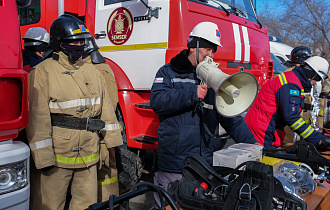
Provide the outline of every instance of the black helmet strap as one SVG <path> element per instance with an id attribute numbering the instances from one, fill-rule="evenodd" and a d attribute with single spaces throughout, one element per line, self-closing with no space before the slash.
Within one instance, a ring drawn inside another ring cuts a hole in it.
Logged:
<path id="1" fill-rule="evenodd" d="M 302 67 L 306 76 L 310 79 L 313 80 L 317 81 L 321 81 L 322 79 L 317 73 L 314 69 L 312 69 L 309 65 L 305 63 Z"/>

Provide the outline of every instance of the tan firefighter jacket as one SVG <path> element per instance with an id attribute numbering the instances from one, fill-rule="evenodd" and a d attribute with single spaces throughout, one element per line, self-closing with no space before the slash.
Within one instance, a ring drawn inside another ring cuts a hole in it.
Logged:
<path id="1" fill-rule="evenodd" d="M 122 144 L 122 139 L 118 122 L 115 115 L 104 79 L 99 71 L 91 64 L 85 62 L 80 59 L 74 64 L 70 63 L 67 56 L 63 52 L 59 52 L 42 62 L 29 72 L 30 94 L 30 112 L 29 125 L 27 128 L 27 135 L 32 154 L 37 170 L 52 165 L 65 168 L 79 168 L 91 166 L 99 161 L 99 138 L 98 133 L 93 131 L 79 130 L 57 127 L 51 125 L 50 113 L 57 114 L 80 118 L 98 117 L 106 123 L 105 127 L 101 132 L 108 148 L 114 147 Z"/>
<path id="2" fill-rule="evenodd" d="M 117 85 L 114 74 L 112 70 L 108 64 L 104 63 L 100 63 L 98 64 L 93 64 L 101 73 L 103 76 L 106 82 L 110 96 L 110 97 L 114 110 L 116 110 L 116 108 L 118 101 L 118 90 Z M 91 58 L 92 57 L 88 56 L 83 60 L 89 63 L 92 63 Z"/>

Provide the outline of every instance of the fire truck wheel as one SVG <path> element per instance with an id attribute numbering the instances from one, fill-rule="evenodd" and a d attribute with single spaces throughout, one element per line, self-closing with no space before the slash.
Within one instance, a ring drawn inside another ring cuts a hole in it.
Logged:
<path id="1" fill-rule="evenodd" d="M 119 146 L 116 150 L 116 161 L 118 173 L 119 187 L 119 193 L 121 194 L 126 192 L 129 190 L 139 181 L 142 174 L 143 167 L 141 162 L 141 158 L 139 157 L 138 152 L 139 151 L 135 152 L 129 148 L 127 146 L 126 132 L 122 114 L 120 109 L 118 108 L 117 107 L 116 113 L 118 120 L 121 125 L 123 129 L 122 134 L 123 141 L 123 145 Z"/>
<path id="2" fill-rule="evenodd" d="M 121 194 L 126 192 L 132 187 L 139 181 L 142 174 L 142 166 L 140 157 L 136 154 L 128 149 L 127 147 L 125 148 L 126 144 L 125 146 L 120 146 L 118 149 L 119 156 L 117 158 L 117 164 L 119 183 L 119 193 Z"/>

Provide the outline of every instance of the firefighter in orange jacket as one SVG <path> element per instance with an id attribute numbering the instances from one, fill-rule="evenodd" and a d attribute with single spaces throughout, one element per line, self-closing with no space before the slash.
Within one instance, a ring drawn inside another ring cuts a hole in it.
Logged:
<path id="1" fill-rule="evenodd" d="M 98 202 L 100 203 L 108 200 L 110 195 L 119 196 L 118 172 L 117 170 L 115 152 L 115 148 L 107 148 L 105 143 L 102 139 L 100 142 L 100 159 L 98 169 Z M 104 57 L 99 53 L 98 49 L 99 49 L 93 37 L 85 38 L 85 47 L 83 57 L 84 61 L 91 63 L 101 72 L 106 82 L 110 94 L 110 98 L 115 112 L 117 107 L 118 101 L 118 93 L 117 84 L 112 70 L 109 65 L 105 63 L 106 61 Z"/>
<path id="2" fill-rule="evenodd" d="M 318 56 L 314 56 L 306 60 L 303 65 L 295 68 L 291 71 L 284 72 L 272 79 L 267 81 L 265 85 L 261 89 L 258 94 L 257 99 L 248 111 L 245 117 L 245 120 L 250 130 L 254 135 L 257 141 L 266 148 L 270 148 L 279 147 L 282 143 L 285 135 L 284 128 L 287 125 L 304 139 L 314 144 L 320 144 L 325 147 L 330 146 L 330 137 L 324 136 L 319 132 L 314 130 L 310 125 L 306 124 L 304 120 L 299 115 L 299 113 L 304 104 L 304 90 L 312 87 L 316 82 L 325 79 L 329 67 L 329 63 L 325 59 Z"/>
<path id="3" fill-rule="evenodd" d="M 107 147 L 111 148 L 120 145 L 122 141 L 119 125 L 114 112 L 104 78 L 98 70 L 92 65 L 83 61 L 82 56 L 84 49 L 84 39 L 92 36 L 86 26 L 78 19 L 70 15 L 62 15 L 53 22 L 50 28 L 50 45 L 45 54 L 46 59 L 30 71 L 30 123 L 27 129 L 28 140 L 35 166 L 39 173 L 33 174 L 32 178 L 40 182 L 39 198 L 33 193 L 34 205 L 31 209 L 63 209 L 66 199 L 66 193 L 70 183 L 72 198 L 69 205 L 69 209 L 84 209 L 97 201 L 97 163 L 99 159 L 99 134 L 101 134 Z"/>

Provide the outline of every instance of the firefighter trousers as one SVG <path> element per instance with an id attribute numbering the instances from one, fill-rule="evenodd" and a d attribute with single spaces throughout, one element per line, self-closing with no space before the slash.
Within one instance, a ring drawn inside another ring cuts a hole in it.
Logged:
<path id="1" fill-rule="evenodd" d="M 69 184 L 71 183 L 71 193 L 72 197 L 69 204 L 69 210 L 79 210 L 88 208 L 92 204 L 97 202 L 97 165 L 95 164 L 87 168 L 71 169 L 67 169 L 63 168 L 55 167 L 47 171 L 37 170 L 34 167 L 33 173 L 31 177 L 31 195 L 30 210 L 63 210 L 66 200 L 67 196 L 67 192 Z"/>
<path id="2" fill-rule="evenodd" d="M 108 149 L 105 144 L 103 140 L 100 143 L 100 157 L 99 166 L 97 174 L 98 178 L 98 203 L 100 203 L 108 200 L 110 195 L 114 195 L 118 197 L 119 193 L 118 172 L 117 171 L 115 153 L 115 148 L 112 148 Z"/>

